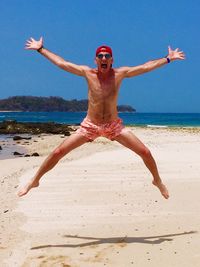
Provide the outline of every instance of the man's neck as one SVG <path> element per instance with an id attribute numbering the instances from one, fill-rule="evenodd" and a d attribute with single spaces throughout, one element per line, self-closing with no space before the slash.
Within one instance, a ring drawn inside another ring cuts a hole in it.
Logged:
<path id="1" fill-rule="evenodd" d="M 114 71 L 111 67 L 110 70 L 106 72 L 105 73 L 100 71 L 101 70 L 97 70 L 97 74 L 100 79 L 105 80 L 113 75 Z"/>

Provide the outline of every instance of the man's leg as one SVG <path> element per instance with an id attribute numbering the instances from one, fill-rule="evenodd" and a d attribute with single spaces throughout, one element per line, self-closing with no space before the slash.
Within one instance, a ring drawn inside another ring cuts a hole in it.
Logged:
<path id="1" fill-rule="evenodd" d="M 82 135 L 77 133 L 75 133 L 62 142 L 45 160 L 40 167 L 35 175 L 24 187 L 19 190 L 18 195 L 18 196 L 22 196 L 28 193 L 28 192 L 31 188 L 39 186 L 39 181 L 44 174 L 50 170 L 57 164 L 60 159 L 72 150 L 78 147 L 87 142 L 88 142 L 88 139 Z"/>
<path id="2" fill-rule="evenodd" d="M 114 139 L 117 141 L 121 144 L 130 149 L 140 156 L 143 160 L 146 166 L 149 170 L 151 173 L 153 177 L 153 184 L 158 187 L 161 193 L 166 199 L 169 198 L 168 190 L 162 182 L 157 169 L 156 163 L 149 149 L 135 136 L 132 132 L 124 130 L 124 132 L 122 129 L 122 133 Z"/>

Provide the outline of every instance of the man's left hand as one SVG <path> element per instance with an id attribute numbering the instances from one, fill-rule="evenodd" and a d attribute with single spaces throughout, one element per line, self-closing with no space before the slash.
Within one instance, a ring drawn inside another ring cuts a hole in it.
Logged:
<path id="1" fill-rule="evenodd" d="M 183 51 L 179 51 L 179 48 L 177 48 L 174 50 L 173 51 L 169 45 L 168 50 L 168 56 L 167 56 L 171 61 L 176 60 L 183 60 L 185 59 L 185 55 Z"/>

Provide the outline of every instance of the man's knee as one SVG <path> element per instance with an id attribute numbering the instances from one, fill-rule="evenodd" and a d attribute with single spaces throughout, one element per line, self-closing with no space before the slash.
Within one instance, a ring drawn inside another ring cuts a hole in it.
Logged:
<path id="1" fill-rule="evenodd" d="M 152 155 L 151 156 L 151 151 L 146 147 L 144 146 L 141 150 L 139 154 L 143 159 L 147 159 L 151 157 Z"/>
<path id="2" fill-rule="evenodd" d="M 53 158 L 56 158 L 58 161 L 60 159 L 66 154 L 63 148 L 58 147 L 58 148 L 55 149 L 52 153 Z"/>

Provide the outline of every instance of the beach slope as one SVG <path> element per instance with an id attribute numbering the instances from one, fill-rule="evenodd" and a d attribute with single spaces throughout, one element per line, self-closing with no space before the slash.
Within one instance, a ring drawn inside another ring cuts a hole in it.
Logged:
<path id="1" fill-rule="evenodd" d="M 4 185 L 9 180 L 11 190 L 4 190 L 2 201 L 9 199 L 9 212 L 2 213 L 9 218 L 3 232 L 9 236 L 6 245 L 1 242 L 2 260 L 5 266 L 36 267 L 62 266 L 75 267 L 100 267 L 159 266 L 162 261 L 162 267 L 195 267 L 199 266 L 200 258 L 199 248 L 200 244 L 200 196 L 199 192 L 200 184 L 199 176 L 200 170 L 199 158 L 200 148 L 199 133 L 194 130 L 168 129 L 154 129 L 136 128 L 132 129 L 145 143 L 151 150 L 157 161 L 161 176 L 168 187 L 171 197 L 167 200 L 162 197 L 159 191 L 151 182 L 152 178 L 140 158 L 130 151 L 114 142 L 112 143 L 102 138 L 81 147 L 65 158 L 50 172 L 43 178 L 39 187 L 30 191 L 28 195 L 18 199 L 14 194 L 18 183 L 22 184 L 32 177 L 45 155 L 41 157 L 28 159 L 23 158 L 1 161 L 4 171 Z M 47 155 L 47 144 L 50 138 L 56 142 L 60 139 L 54 135 L 32 144 L 42 150 L 42 143 Z M 14 160 L 16 165 L 13 169 L 6 172 L 5 166 L 9 166 Z M 13 179 L 8 172 L 16 174 Z"/>

